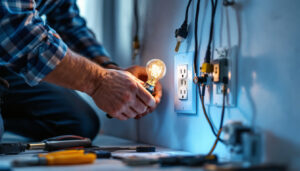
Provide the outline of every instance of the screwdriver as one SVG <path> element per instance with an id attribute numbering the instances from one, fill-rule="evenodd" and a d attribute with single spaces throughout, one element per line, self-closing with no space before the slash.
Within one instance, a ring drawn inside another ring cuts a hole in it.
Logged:
<path id="1" fill-rule="evenodd" d="M 44 165 L 68 165 L 83 164 L 87 164 L 92 163 L 97 159 L 96 154 L 91 153 L 87 153 L 86 154 L 84 150 L 65 150 L 63 151 L 53 152 L 46 154 L 40 154 L 37 156 L 29 158 L 17 159 L 13 160 L 12 162 L 12 166 L 15 167 L 33 166 Z"/>
<path id="2" fill-rule="evenodd" d="M 90 139 L 86 138 L 82 138 L 84 139 L 70 140 L 64 140 L 52 141 L 54 140 L 45 141 L 37 143 L 0 143 L 0 154 L 17 154 L 25 151 L 26 150 L 38 150 L 51 151 L 60 150 L 68 148 L 81 147 L 91 147 L 92 144 Z"/>

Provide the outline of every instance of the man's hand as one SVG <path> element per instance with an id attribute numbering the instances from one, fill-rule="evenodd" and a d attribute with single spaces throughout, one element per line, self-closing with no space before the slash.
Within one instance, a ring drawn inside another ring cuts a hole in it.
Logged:
<path id="1" fill-rule="evenodd" d="M 142 82 L 128 72 L 109 69 L 105 69 L 93 62 L 74 52 L 69 49 L 66 55 L 53 71 L 48 74 L 43 80 L 61 86 L 82 91 L 88 94 L 92 97 L 99 108 L 117 118 L 123 120 L 136 117 L 138 115 L 145 113 L 148 107 L 151 108 L 155 107 L 155 100 L 151 94 L 143 87 Z"/>
<path id="2" fill-rule="evenodd" d="M 152 107 L 149 107 L 147 111 L 142 114 L 140 114 L 135 118 L 138 119 L 146 115 L 147 114 L 152 112 L 157 106 L 160 102 L 162 95 L 162 87 L 160 83 L 158 81 L 157 83 L 154 90 L 153 96 L 155 99 L 156 105 Z M 137 66 L 133 66 L 126 69 L 124 70 L 129 72 L 137 78 L 145 82 L 147 81 L 147 73 L 145 67 Z"/>
<path id="3" fill-rule="evenodd" d="M 108 69 L 106 73 L 102 77 L 99 81 L 99 85 L 96 89 L 91 95 L 98 107 L 99 107 L 104 111 L 108 113 L 113 117 L 122 120 L 126 120 L 130 118 L 134 118 L 145 113 L 148 107 L 152 109 L 156 106 L 155 100 L 151 94 L 142 86 L 143 82 L 139 80 L 129 73 L 130 72 L 124 71 L 114 70 Z"/>
<path id="4" fill-rule="evenodd" d="M 137 78 L 142 81 L 145 82 L 147 81 L 147 75 L 145 67 L 137 66 L 133 66 L 126 69 L 121 69 L 120 67 L 113 65 L 108 65 L 107 68 L 112 69 L 128 71 L 129 72 Z M 156 103 L 156 105 L 152 107 L 150 107 L 142 114 L 140 114 L 136 117 L 134 118 L 138 119 L 153 111 L 157 106 L 160 102 L 162 94 L 162 87 L 160 83 L 158 82 L 155 87 L 155 89 L 153 95 L 155 99 Z M 109 58 L 105 56 L 101 56 L 94 58 L 93 61 L 100 65 L 104 62 L 109 61 Z"/>

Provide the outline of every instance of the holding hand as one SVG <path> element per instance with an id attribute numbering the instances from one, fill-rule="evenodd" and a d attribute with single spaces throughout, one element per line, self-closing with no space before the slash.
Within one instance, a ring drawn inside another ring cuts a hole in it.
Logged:
<path id="1" fill-rule="evenodd" d="M 154 98 L 156 103 L 154 106 L 149 106 L 149 109 L 145 112 L 141 114 L 137 115 L 136 119 L 138 119 L 146 115 L 147 114 L 152 112 L 157 106 L 160 102 L 162 95 L 162 87 L 160 83 L 158 81 L 157 83 L 154 90 L 153 95 Z M 147 73 L 145 67 L 137 66 L 133 66 L 126 69 L 124 70 L 129 72 L 133 75 L 140 80 L 142 80 L 144 82 L 148 81 L 147 80 Z"/>
<path id="2" fill-rule="evenodd" d="M 156 107 L 156 100 L 143 86 L 143 82 L 135 77 L 127 71 L 123 71 L 108 69 L 106 73 L 104 73 L 99 81 L 99 85 L 96 89 L 91 95 L 98 107 L 104 111 L 108 113 L 113 117 L 122 120 L 126 120 L 130 118 L 134 118 L 143 114 L 146 113 L 148 108 L 153 109 Z"/>

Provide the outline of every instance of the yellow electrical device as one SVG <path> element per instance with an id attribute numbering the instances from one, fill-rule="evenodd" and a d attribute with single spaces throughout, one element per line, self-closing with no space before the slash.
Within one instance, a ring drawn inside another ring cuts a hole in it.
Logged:
<path id="1" fill-rule="evenodd" d="M 209 63 L 206 63 L 206 62 L 202 64 L 201 68 L 201 72 L 207 74 L 214 72 L 213 71 L 213 65 Z"/>

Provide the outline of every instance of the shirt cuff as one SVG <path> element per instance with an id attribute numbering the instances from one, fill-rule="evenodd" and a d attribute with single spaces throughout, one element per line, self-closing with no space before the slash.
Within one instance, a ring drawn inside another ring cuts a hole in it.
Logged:
<path id="1" fill-rule="evenodd" d="M 26 82 L 30 85 L 32 86 L 36 85 L 59 64 L 66 54 L 68 48 L 66 44 L 58 37 L 56 35 L 57 33 L 53 30 L 51 29 L 48 33 L 46 38 L 37 46 L 32 50 L 30 54 L 28 54 L 28 70 L 22 72 Z"/>
<path id="2" fill-rule="evenodd" d="M 88 47 L 87 50 L 82 52 L 82 55 L 86 56 L 90 59 L 93 59 L 100 56 L 105 56 L 110 58 L 110 55 L 105 48 L 101 45 L 92 45 Z"/>

